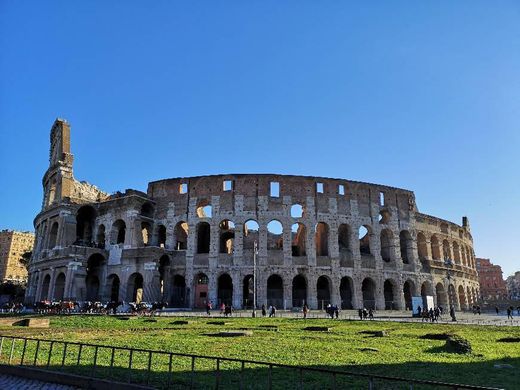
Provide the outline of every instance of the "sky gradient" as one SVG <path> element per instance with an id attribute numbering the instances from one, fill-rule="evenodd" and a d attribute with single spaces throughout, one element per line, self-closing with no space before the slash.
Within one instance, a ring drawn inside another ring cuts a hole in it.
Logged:
<path id="1" fill-rule="evenodd" d="M 131 188 L 146 191 L 147 182 L 170 177 L 226 173 L 273 173 L 335 177 L 405 188 L 415 191 L 419 211 L 460 223 L 463 215 L 469 216 L 477 257 L 486 257 L 503 266 L 505 276 L 520 268 L 518 251 L 520 206 L 520 6 L 517 1 L 370 2 L 253 1 L 145 2 L 122 1 L 0 1 L 0 229 L 30 230 L 43 198 L 41 180 L 48 164 L 49 130 L 56 116 L 71 122 L 75 175 L 109 192 Z"/>

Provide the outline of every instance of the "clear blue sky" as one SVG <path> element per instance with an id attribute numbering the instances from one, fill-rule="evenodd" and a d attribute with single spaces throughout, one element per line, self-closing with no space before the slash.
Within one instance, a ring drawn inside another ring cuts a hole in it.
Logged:
<path id="1" fill-rule="evenodd" d="M 109 192 L 131 188 L 145 190 L 148 181 L 171 177 L 223 173 L 251 173 L 268 172 L 336 177 L 384 184 L 415 190 L 419 210 L 460 223 L 463 214 L 470 218 L 477 256 L 488 257 L 503 266 L 506 275 L 520 268 L 520 179 L 520 3 L 516 1 L 365 2 L 331 1 L 88 1 L 0 1 L 0 228 L 32 229 L 32 221 L 41 206 L 41 178 L 48 165 L 49 130 L 56 116 L 68 119 L 71 124 L 76 178 L 88 181 Z"/>

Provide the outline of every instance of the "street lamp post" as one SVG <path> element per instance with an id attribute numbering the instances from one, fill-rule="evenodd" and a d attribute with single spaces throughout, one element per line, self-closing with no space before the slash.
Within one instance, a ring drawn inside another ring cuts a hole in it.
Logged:
<path id="1" fill-rule="evenodd" d="M 256 317 L 256 260 L 258 249 L 257 245 L 257 241 L 255 239 L 254 243 L 253 254 L 253 305 L 252 318 Z"/>
<path id="2" fill-rule="evenodd" d="M 448 295 L 450 303 L 450 315 L 452 319 L 453 322 L 457 321 L 456 318 L 455 310 L 454 305 L 454 300 L 453 293 L 451 288 L 451 268 L 453 265 L 452 261 L 446 254 L 444 260 L 444 264 L 446 267 L 447 274 L 448 288 Z"/>

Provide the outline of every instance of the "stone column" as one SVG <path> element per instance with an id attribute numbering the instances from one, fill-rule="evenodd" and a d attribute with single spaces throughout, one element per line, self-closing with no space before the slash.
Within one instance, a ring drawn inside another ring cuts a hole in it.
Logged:
<path id="1" fill-rule="evenodd" d="M 318 309 L 317 290 L 316 286 L 317 280 L 317 278 L 312 274 L 308 274 L 307 280 L 308 284 L 307 297 L 307 301 L 309 308 L 314 309 Z"/>
<path id="2" fill-rule="evenodd" d="M 160 274 L 156 268 L 152 269 L 152 265 L 151 264 L 155 265 L 155 263 L 145 263 L 145 269 L 143 277 L 143 301 L 148 302 L 156 302 L 160 300 Z M 150 264 L 148 270 L 146 267 L 147 264 Z"/>
<path id="3" fill-rule="evenodd" d="M 232 305 L 234 309 L 238 309 L 242 308 L 243 297 L 243 293 L 242 284 L 243 283 L 242 278 L 239 272 L 235 272 L 229 275 L 232 277 L 233 283 L 233 296 Z"/>
<path id="4" fill-rule="evenodd" d="M 54 299 L 55 282 L 57 271 L 56 273 L 56 269 L 52 268 L 50 269 L 52 270 L 51 277 L 49 286 L 49 290 L 48 297 L 49 295 L 49 300 L 53 301 Z"/>
<path id="5" fill-rule="evenodd" d="M 378 278 L 376 279 L 375 280 L 376 284 L 375 299 L 375 305 L 377 310 L 384 310 L 385 308 L 384 287 L 384 281 L 382 278 Z"/>
<path id="6" fill-rule="evenodd" d="M 283 278 L 283 285 L 284 305 L 283 309 L 288 309 L 292 308 L 292 279 L 287 278 Z"/>

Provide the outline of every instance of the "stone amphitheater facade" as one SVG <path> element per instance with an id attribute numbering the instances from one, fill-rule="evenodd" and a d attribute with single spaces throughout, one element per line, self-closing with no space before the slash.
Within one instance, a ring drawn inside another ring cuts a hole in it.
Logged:
<path id="1" fill-rule="evenodd" d="M 237 308 L 252 307 L 254 272 L 256 277 L 257 306 L 265 304 L 287 309 L 308 304 L 310 308 L 320 308 L 329 303 L 340 305 L 344 309 L 358 308 L 403 309 L 411 307 L 411 296 L 433 296 L 435 303 L 446 307 L 450 302 L 458 309 L 465 309 L 476 302 L 479 292 L 472 238 L 467 217 L 461 225 L 418 212 L 413 191 L 381 185 L 332 178 L 268 174 L 237 174 L 174 178 L 149 183 L 146 193 L 134 190 L 110 195 L 87 183 L 77 181 L 73 175 L 73 157 L 70 151 L 70 126 L 65 120 L 57 119 L 51 129 L 50 165 L 43 178 L 44 198 L 41 210 L 34 220 L 36 239 L 29 272 L 28 301 L 47 299 L 118 301 L 166 301 L 172 307 L 199 308 L 209 301 L 216 305 L 223 302 Z"/>

